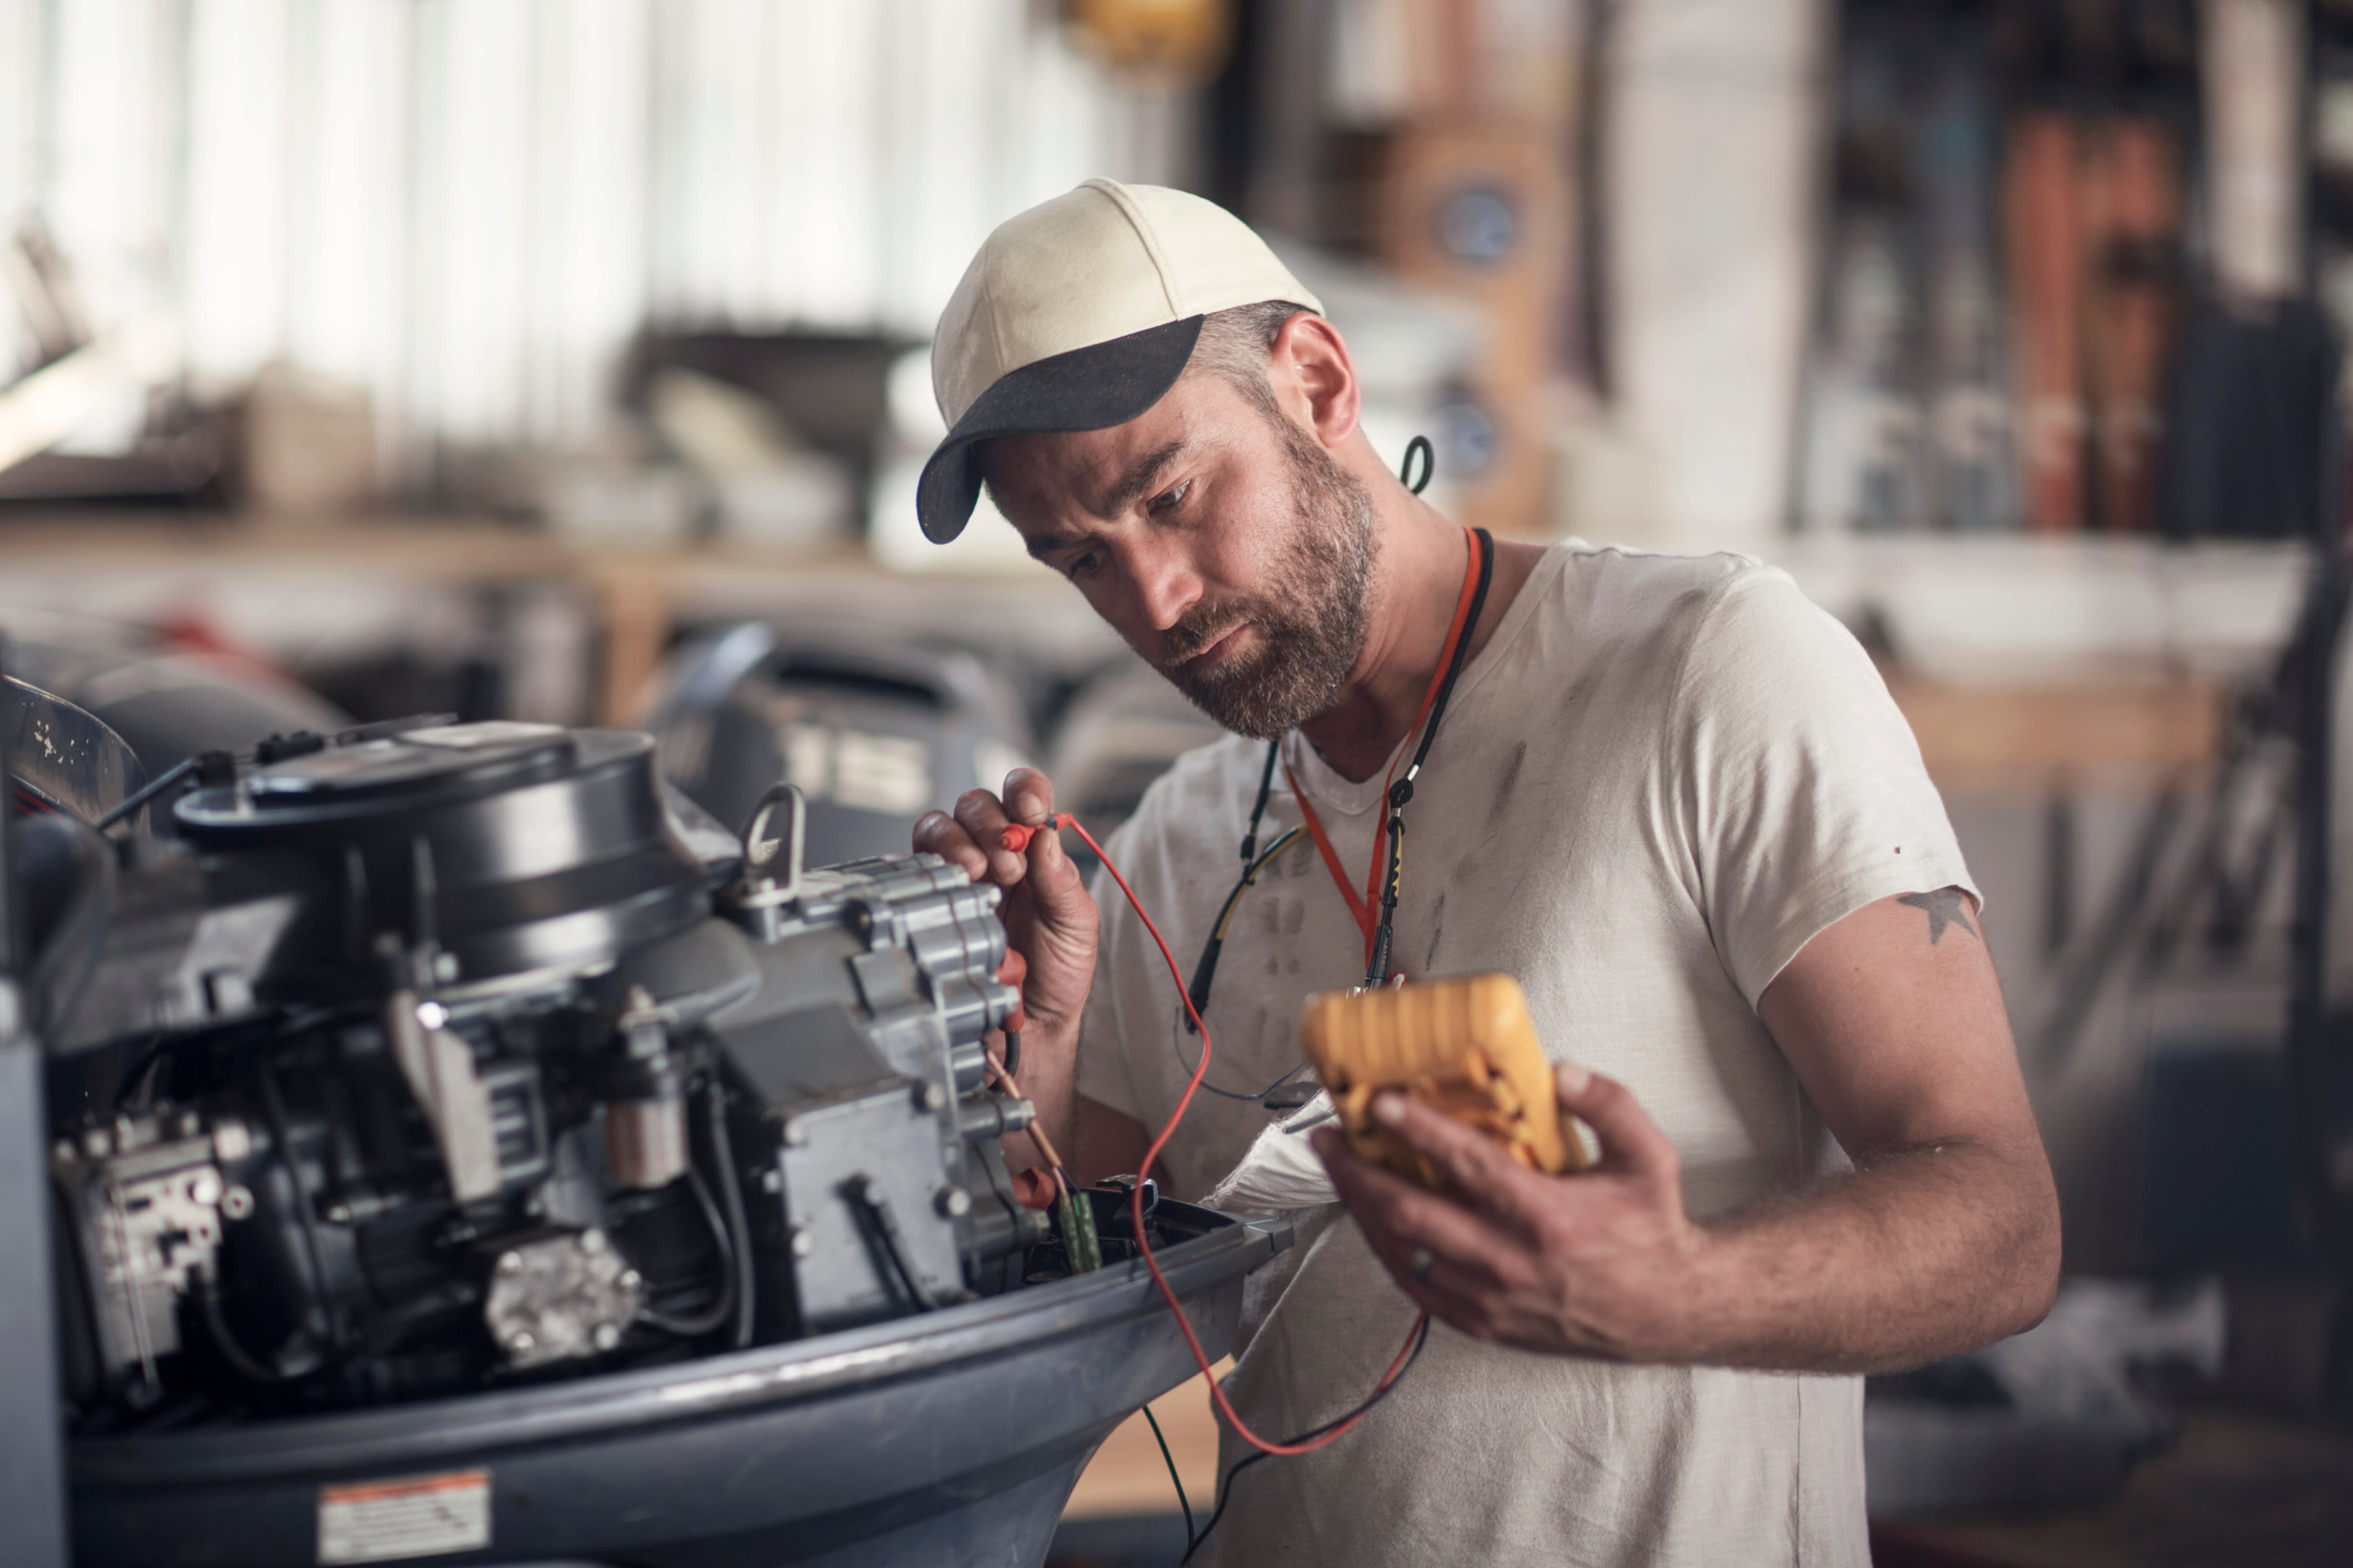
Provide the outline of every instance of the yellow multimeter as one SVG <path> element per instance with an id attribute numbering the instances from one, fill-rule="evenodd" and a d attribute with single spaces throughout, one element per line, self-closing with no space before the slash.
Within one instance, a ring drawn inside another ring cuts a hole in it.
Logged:
<path id="1" fill-rule="evenodd" d="M 1370 990 L 1323 993 L 1308 999 L 1301 1018 L 1299 1037 L 1333 1100 L 1352 1151 L 1434 1190 L 1445 1190 L 1447 1178 L 1436 1163 L 1369 1118 L 1370 1100 L 1378 1092 L 1393 1089 L 1432 1107 L 1502 1142 L 1520 1163 L 1541 1173 L 1569 1173 L 1590 1165 L 1582 1138 L 1557 1106 L 1552 1065 L 1538 1041 L 1522 989 L 1509 974 L 1484 973 L 1423 981 Z"/>

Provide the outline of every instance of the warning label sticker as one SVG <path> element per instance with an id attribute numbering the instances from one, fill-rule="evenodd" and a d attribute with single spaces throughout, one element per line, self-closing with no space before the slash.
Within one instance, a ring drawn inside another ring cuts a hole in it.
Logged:
<path id="1" fill-rule="evenodd" d="M 319 1492 L 317 1562 L 322 1564 L 359 1563 L 461 1552 L 487 1547 L 491 1542 L 491 1472 L 476 1469 L 373 1482 L 322 1487 Z"/>

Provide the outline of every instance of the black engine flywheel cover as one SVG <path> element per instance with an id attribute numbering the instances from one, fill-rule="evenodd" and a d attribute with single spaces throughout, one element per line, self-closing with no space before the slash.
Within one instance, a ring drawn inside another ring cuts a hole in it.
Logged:
<path id="1" fill-rule="evenodd" d="M 439 953 L 439 982 L 463 984 L 527 972 L 593 964 L 690 925 L 705 914 L 702 868 L 670 828 L 647 735 L 502 721 L 430 727 L 315 752 L 256 768 L 234 784 L 193 791 L 174 808 L 181 836 L 203 851 L 215 883 L 300 888 L 305 907 L 276 954 L 265 989 L 345 990 L 390 933 L 403 951 Z"/>

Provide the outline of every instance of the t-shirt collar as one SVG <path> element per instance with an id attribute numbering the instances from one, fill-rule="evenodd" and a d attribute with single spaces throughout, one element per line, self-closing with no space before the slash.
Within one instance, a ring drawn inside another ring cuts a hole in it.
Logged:
<path id="1" fill-rule="evenodd" d="M 1401 767 L 1418 736 L 1410 731 L 1366 780 L 1351 782 L 1334 770 L 1295 728 L 1282 736 L 1282 760 L 1314 797 L 1319 810 L 1351 817 L 1363 816 L 1378 805 L 1382 784 L 1393 763 Z M 1535 606 L 1569 559 L 1571 549 L 1567 542 L 1551 546 L 1519 592 L 1487 645 L 1465 666 L 1450 700 L 1449 713 L 1459 715 L 1461 709 L 1525 628 Z"/>

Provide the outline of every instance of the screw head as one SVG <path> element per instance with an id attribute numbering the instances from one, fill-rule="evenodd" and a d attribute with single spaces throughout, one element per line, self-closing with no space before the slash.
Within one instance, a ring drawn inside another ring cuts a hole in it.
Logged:
<path id="1" fill-rule="evenodd" d="M 582 1233 L 578 1242 L 584 1251 L 593 1255 L 604 1252 L 607 1246 L 607 1238 L 600 1229 L 591 1228 Z"/>
<path id="2" fill-rule="evenodd" d="M 807 1258 L 812 1255 L 815 1247 L 814 1238 L 807 1227 L 796 1227 L 791 1235 L 790 1248 L 793 1258 Z"/>
<path id="3" fill-rule="evenodd" d="M 596 1325 L 593 1332 L 593 1342 L 599 1351 L 609 1351 L 617 1346 L 621 1339 L 621 1330 L 612 1322 L 603 1322 Z"/>
<path id="4" fill-rule="evenodd" d="M 944 1109 L 946 1103 L 946 1094 L 942 1086 L 935 1082 L 926 1082 L 923 1087 L 922 1102 L 923 1109 L 928 1111 L 936 1112 Z"/>
<path id="5" fill-rule="evenodd" d="M 634 1290 L 641 1285 L 642 1278 L 638 1271 L 632 1268 L 622 1270 L 616 1282 L 624 1290 Z"/>
<path id="6" fill-rule="evenodd" d="M 952 1218 L 960 1217 L 969 1213 L 973 1204 L 969 1193 L 958 1185 L 947 1184 L 939 1189 L 934 1197 L 934 1208 L 942 1217 Z"/>
<path id="7" fill-rule="evenodd" d="M 533 1349 L 536 1342 L 528 1331 L 517 1330 L 506 1339 L 506 1347 L 512 1352 L 519 1354 L 527 1352 Z"/>
<path id="8" fill-rule="evenodd" d="M 330 1205 L 326 1210 L 324 1217 L 333 1224 L 349 1224 L 353 1217 L 353 1212 L 346 1204 L 337 1203 Z"/>
<path id="9" fill-rule="evenodd" d="M 763 1171 L 760 1179 L 760 1186 L 764 1192 L 772 1194 L 780 1193 L 783 1185 L 781 1173 L 772 1167 Z"/>
<path id="10" fill-rule="evenodd" d="M 209 1170 L 200 1172 L 190 1180 L 187 1194 L 191 1202 L 203 1206 L 212 1206 L 217 1204 L 222 1194 L 222 1184 L 216 1173 Z"/>
<path id="11" fill-rule="evenodd" d="M 232 1184 L 223 1193 L 220 1204 L 221 1212 L 229 1219 L 241 1220 L 250 1215 L 255 1206 L 255 1201 L 251 1191 L 241 1184 Z"/>
<path id="12" fill-rule="evenodd" d="M 510 1250 L 501 1255 L 497 1260 L 496 1270 L 500 1275 L 510 1276 L 520 1272 L 523 1266 L 523 1260 L 518 1252 Z"/>

